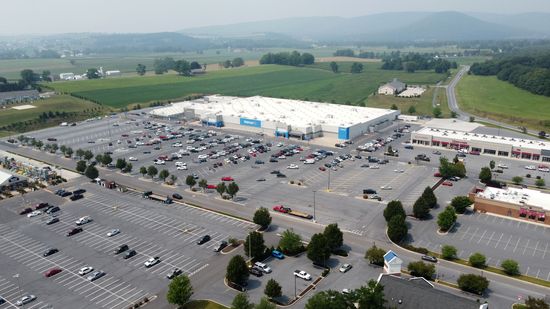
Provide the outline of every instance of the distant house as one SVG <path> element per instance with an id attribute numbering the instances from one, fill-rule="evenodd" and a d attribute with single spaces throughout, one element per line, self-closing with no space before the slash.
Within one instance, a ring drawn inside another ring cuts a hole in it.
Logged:
<path id="1" fill-rule="evenodd" d="M 75 74 L 73 73 L 60 73 L 59 76 L 60 80 L 71 80 L 75 79 Z"/>
<path id="2" fill-rule="evenodd" d="M 197 75 L 206 73 L 206 72 L 204 68 L 199 68 L 201 69 L 193 69 L 190 71 L 191 75 Z"/>
<path id="3" fill-rule="evenodd" d="M 0 189 L 2 190 L 7 189 L 12 190 L 20 186 L 26 185 L 27 181 L 25 178 L 19 176 L 15 176 L 10 173 L 4 172 L 5 171 L 0 171 Z"/>
<path id="4" fill-rule="evenodd" d="M 389 250 L 384 256 L 384 269 L 387 274 L 401 274 L 401 267 L 403 262 L 393 251 Z"/>
<path id="5" fill-rule="evenodd" d="M 406 89 L 406 84 L 400 81 L 396 78 L 395 78 L 390 82 L 381 86 L 378 90 L 378 94 L 387 95 L 396 95 L 400 93 Z"/>
<path id="6" fill-rule="evenodd" d="M 36 100 L 40 98 L 39 92 L 36 90 L 25 90 L 21 91 L 16 91 L 0 92 L 0 105 L 11 103 L 18 103 L 25 102 L 33 100 Z"/>
<path id="7" fill-rule="evenodd" d="M 475 300 L 451 293 L 435 288 L 433 284 L 425 279 L 416 277 L 408 278 L 404 278 L 387 274 L 380 274 L 378 281 L 384 288 L 384 297 L 386 301 L 386 305 L 390 308 L 409 309 L 415 309 L 419 308 L 426 309 L 489 309 L 488 304 L 480 304 Z"/>
<path id="8" fill-rule="evenodd" d="M 106 70 L 105 75 L 110 77 L 117 76 L 121 76 L 122 74 L 120 70 L 109 70 L 111 71 L 107 71 Z"/>

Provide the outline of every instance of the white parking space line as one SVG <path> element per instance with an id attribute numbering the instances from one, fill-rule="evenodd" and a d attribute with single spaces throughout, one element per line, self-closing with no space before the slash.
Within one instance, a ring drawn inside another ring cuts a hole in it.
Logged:
<path id="1" fill-rule="evenodd" d="M 524 248 L 522 255 L 525 255 L 526 249 L 527 249 L 529 245 L 530 239 L 529 240 L 528 238 L 527 243 Z"/>

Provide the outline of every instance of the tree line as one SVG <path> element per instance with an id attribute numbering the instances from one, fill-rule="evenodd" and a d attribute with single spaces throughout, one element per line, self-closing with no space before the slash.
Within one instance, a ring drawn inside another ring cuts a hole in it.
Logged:
<path id="1" fill-rule="evenodd" d="M 25 69 L 20 72 L 20 79 L 15 82 L 10 82 L 4 77 L 0 77 L 0 92 L 17 91 L 33 88 L 38 88 L 35 82 L 42 81 L 51 81 L 51 72 L 48 70 L 44 70 L 41 75 L 29 69 Z"/>
<path id="2" fill-rule="evenodd" d="M 175 60 L 171 57 L 164 57 L 166 58 L 155 59 L 153 66 L 155 74 L 160 75 L 172 70 L 176 71 L 179 75 L 186 76 L 191 76 L 191 70 L 197 69 L 201 69 L 203 67 L 196 61 L 190 62 L 186 60 Z M 137 65 L 136 71 L 141 75 L 145 74 L 145 66 L 141 65 Z"/>
<path id="3" fill-rule="evenodd" d="M 430 53 L 408 53 L 403 55 L 398 51 L 391 53 L 382 59 L 383 64 L 381 69 L 386 70 L 403 70 L 412 73 L 418 70 L 433 70 L 437 73 L 447 73 L 452 68 L 457 68 L 458 66 L 456 62 L 451 62 L 447 60 L 439 58 L 436 54 Z"/>
<path id="4" fill-rule="evenodd" d="M 366 51 L 360 51 L 360 52 L 356 54 L 354 50 L 350 49 L 339 49 L 333 54 L 334 56 L 347 57 L 352 57 L 370 59 L 382 58 L 386 55 L 385 51 L 384 53 L 378 53 Z"/>
<path id="5" fill-rule="evenodd" d="M 302 54 L 297 51 L 290 52 L 268 53 L 263 55 L 260 60 L 260 64 L 274 64 L 295 66 L 308 65 L 315 63 L 315 58 L 312 54 L 308 53 L 302 53 Z"/>
<path id="6" fill-rule="evenodd" d="M 499 80 L 506 81 L 517 87 L 539 95 L 550 96 L 550 53 L 527 55 L 525 54 L 506 57 L 501 57 L 481 63 L 474 63 L 471 67 L 469 73 L 482 76 L 490 76 L 495 75 Z"/>

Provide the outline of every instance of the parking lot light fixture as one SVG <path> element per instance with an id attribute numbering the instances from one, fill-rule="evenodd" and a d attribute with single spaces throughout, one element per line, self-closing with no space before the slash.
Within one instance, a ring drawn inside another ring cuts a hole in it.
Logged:
<path id="1" fill-rule="evenodd" d="M 295 296 L 294 298 L 296 301 L 297 297 L 297 293 L 296 280 L 296 275 L 292 275 L 294 276 L 294 292 Z"/>
<path id="2" fill-rule="evenodd" d="M 316 222 L 316 192 L 318 191 L 314 190 L 313 191 L 313 222 Z"/>
<path id="3" fill-rule="evenodd" d="M 13 275 L 13 278 L 16 278 L 18 283 L 18 289 L 20 297 L 21 299 L 23 296 L 21 289 L 20 278 L 20 274 L 16 273 L 18 274 Z M 21 307 L 25 306 L 24 305 L 23 303 Z"/>

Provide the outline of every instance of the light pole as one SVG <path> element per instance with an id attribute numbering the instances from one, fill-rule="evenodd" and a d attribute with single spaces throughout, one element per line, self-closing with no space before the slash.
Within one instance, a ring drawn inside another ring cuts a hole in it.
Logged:
<path id="1" fill-rule="evenodd" d="M 327 187 L 327 191 L 330 191 L 330 174 L 331 168 L 328 168 L 328 180 Z"/>
<path id="2" fill-rule="evenodd" d="M 296 279 L 296 275 L 294 275 L 294 289 L 295 299 L 297 299 L 297 294 Z"/>
<path id="3" fill-rule="evenodd" d="M 21 298 L 23 297 L 21 289 L 20 280 L 20 276 L 19 274 L 15 274 L 14 276 L 13 274 L 13 278 L 17 278 L 18 286 L 18 290 Z M 25 304 L 20 305 L 23 307 L 24 305 Z"/>
<path id="4" fill-rule="evenodd" d="M 316 192 L 318 191 L 314 190 L 313 191 L 313 222 L 316 222 Z"/>

